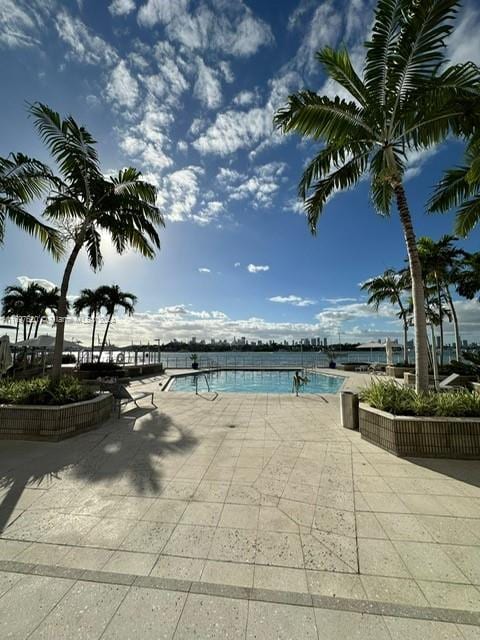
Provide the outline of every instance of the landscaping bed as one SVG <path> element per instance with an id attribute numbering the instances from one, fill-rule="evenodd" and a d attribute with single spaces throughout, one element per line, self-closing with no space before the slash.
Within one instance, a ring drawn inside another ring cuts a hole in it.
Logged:
<path id="1" fill-rule="evenodd" d="M 417 394 L 413 389 L 401 387 L 392 382 L 375 382 L 361 393 L 362 401 L 359 406 L 359 430 L 363 438 L 400 457 L 428 457 L 474 459 L 480 459 L 480 395 L 465 390 L 440 393 L 429 393 Z"/>

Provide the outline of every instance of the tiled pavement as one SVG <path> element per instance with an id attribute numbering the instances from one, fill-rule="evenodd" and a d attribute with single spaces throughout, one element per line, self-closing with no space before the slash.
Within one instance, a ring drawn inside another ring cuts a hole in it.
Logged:
<path id="1" fill-rule="evenodd" d="M 57 444 L 0 441 L 0 529 L 0 637 L 20 638 L 210 638 L 341 638 L 347 634 L 357 638 L 477 638 L 480 632 L 480 564 L 480 462 L 400 460 L 361 440 L 358 434 L 339 428 L 337 397 L 224 395 L 216 399 L 183 394 L 157 393 L 157 411 L 134 410 L 98 430 Z"/>

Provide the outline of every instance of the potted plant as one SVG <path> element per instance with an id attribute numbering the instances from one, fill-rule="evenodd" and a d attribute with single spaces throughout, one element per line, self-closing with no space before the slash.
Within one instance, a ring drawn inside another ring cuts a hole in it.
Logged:
<path id="1" fill-rule="evenodd" d="M 190 358 L 192 362 L 192 369 L 198 369 L 199 366 L 198 361 L 198 355 L 194 353 L 190 355 Z"/>
<path id="2" fill-rule="evenodd" d="M 328 365 L 330 369 L 334 369 L 336 368 L 335 353 L 332 351 L 328 351 L 329 365 Z"/>

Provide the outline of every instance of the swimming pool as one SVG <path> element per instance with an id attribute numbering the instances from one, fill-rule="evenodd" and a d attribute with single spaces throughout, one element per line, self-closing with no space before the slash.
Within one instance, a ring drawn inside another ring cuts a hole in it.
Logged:
<path id="1" fill-rule="evenodd" d="M 211 391 L 222 392 L 251 393 L 292 393 L 292 385 L 293 371 L 247 371 L 236 370 L 234 371 L 217 371 L 206 374 L 203 373 L 177 377 L 169 387 L 169 391 L 184 392 L 195 392 L 197 384 L 195 378 L 198 378 L 198 392 L 208 391 L 207 380 Z M 339 391 L 344 381 L 344 377 L 315 373 L 307 373 L 309 383 L 300 389 L 300 393 L 335 393 Z"/>

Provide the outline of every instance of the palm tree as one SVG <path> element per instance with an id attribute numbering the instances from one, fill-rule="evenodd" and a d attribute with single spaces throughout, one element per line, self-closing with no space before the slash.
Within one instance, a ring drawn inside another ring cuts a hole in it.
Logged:
<path id="1" fill-rule="evenodd" d="M 457 273 L 455 282 L 458 293 L 462 296 L 470 300 L 474 298 L 480 290 L 480 252 L 476 252 L 465 256 Z"/>
<path id="2" fill-rule="evenodd" d="M 30 234 L 39 238 L 45 248 L 53 254 L 55 258 L 59 258 L 62 253 L 61 244 L 55 229 L 46 225 L 25 210 L 25 205 L 34 199 L 41 196 L 48 183 L 49 170 L 43 163 L 19 153 L 11 154 L 5 158 L 0 156 L 0 246 L 4 245 L 5 225 L 7 219 Z"/>
<path id="3" fill-rule="evenodd" d="M 60 295 L 59 287 L 55 287 L 48 289 L 41 286 L 40 289 L 37 300 L 36 324 L 35 326 L 34 337 L 37 337 L 41 322 L 46 318 L 46 312 L 49 311 L 53 314 L 55 320 L 57 315 Z M 69 308 L 69 304 L 67 301 L 67 311 Z"/>
<path id="4" fill-rule="evenodd" d="M 377 211 L 383 215 L 388 215 L 395 198 L 406 242 L 411 276 L 415 326 L 416 387 L 419 391 L 428 389 L 428 363 L 425 313 L 421 266 L 410 212 L 404 187 L 404 177 L 409 151 L 427 149 L 444 140 L 449 133 L 457 135 L 471 131 L 474 119 L 469 116 L 472 102 L 479 101 L 480 71 L 472 62 L 447 67 L 445 56 L 445 39 L 452 31 L 452 22 L 459 4 L 457 0 L 378 0 L 371 39 L 367 43 L 363 79 L 356 73 L 346 50 L 336 51 L 328 47 L 316 54 L 331 79 L 342 86 L 352 97 L 350 102 L 336 95 L 335 99 L 306 90 L 290 96 L 288 104 L 275 114 L 275 124 L 285 133 L 294 132 L 325 144 L 305 169 L 299 187 L 312 233 L 316 233 L 318 219 L 328 201 L 336 192 L 353 187 L 369 169 L 371 180 L 371 195 Z"/>
<path id="5" fill-rule="evenodd" d="M 404 337 L 404 363 L 408 365 L 408 333 L 409 321 L 408 310 L 403 298 L 407 286 L 405 272 L 399 273 L 392 269 L 388 269 L 382 274 L 368 280 L 361 285 L 361 289 L 367 291 L 369 295 L 367 303 L 372 306 L 377 312 L 381 303 L 388 302 L 399 307 L 398 317 L 402 320 Z"/>
<path id="6" fill-rule="evenodd" d="M 103 299 L 103 305 L 106 309 L 108 317 L 107 323 L 98 359 L 99 363 L 105 347 L 108 332 L 115 310 L 119 307 L 123 308 L 124 312 L 131 316 L 134 312 L 134 306 L 137 302 L 137 298 L 134 294 L 127 292 L 123 292 L 118 285 L 114 285 L 110 286 L 105 286 L 100 288 Z"/>
<path id="7" fill-rule="evenodd" d="M 106 177 L 102 174 L 94 140 L 90 133 L 70 116 L 64 119 L 57 113 L 44 104 L 37 103 L 30 108 L 37 131 L 58 165 L 59 175 L 50 178 L 54 188 L 48 196 L 45 212 L 47 219 L 55 221 L 62 229 L 65 241 L 71 244 L 60 288 L 60 297 L 56 328 L 56 339 L 51 378 L 56 379 L 60 377 L 69 282 L 78 254 L 85 248 L 90 265 L 95 270 L 102 268 L 101 233 L 108 235 L 117 252 L 121 254 L 128 248 L 132 248 L 148 258 L 153 258 L 160 243 L 157 227 L 164 224 L 163 217 L 156 205 L 156 187 L 141 179 L 141 173 L 133 168 L 121 169 L 116 176 Z"/>
<path id="8" fill-rule="evenodd" d="M 16 340 L 17 342 L 20 323 L 23 325 L 23 341 L 30 338 L 33 327 L 36 323 L 35 319 L 38 313 L 39 307 L 38 303 L 41 296 L 45 289 L 35 282 L 31 282 L 25 287 L 18 285 L 6 286 L 2 301 L 2 316 L 6 318 L 13 317 L 17 317 L 17 331 Z"/>
<path id="9" fill-rule="evenodd" d="M 436 306 L 439 310 L 440 348 L 440 365 L 443 365 L 443 351 L 444 343 L 443 320 L 444 313 L 441 301 L 443 297 L 447 303 L 454 326 L 456 355 L 458 361 L 461 356 L 461 341 L 459 329 L 458 318 L 450 289 L 451 285 L 456 285 L 459 270 L 466 252 L 454 246 L 454 242 L 457 238 L 451 235 L 444 235 L 436 242 L 430 238 L 424 236 L 417 241 L 425 280 L 431 280 L 435 287 L 437 300 Z"/>
<path id="10" fill-rule="evenodd" d="M 74 301 L 73 306 L 74 312 L 78 317 L 83 311 L 87 311 L 88 318 L 93 319 L 91 346 L 91 361 L 94 362 L 95 335 L 97 320 L 102 308 L 105 308 L 105 296 L 104 291 L 105 287 L 100 287 L 94 290 L 87 288 L 81 290 L 78 298 Z"/>
<path id="11" fill-rule="evenodd" d="M 480 131 L 470 141 L 467 147 L 465 155 L 466 163 L 462 166 L 447 171 L 437 187 L 429 203 L 429 211 L 434 212 L 446 212 L 453 208 L 458 208 L 455 222 L 454 233 L 459 236 L 465 237 L 470 233 L 480 220 Z"/>

